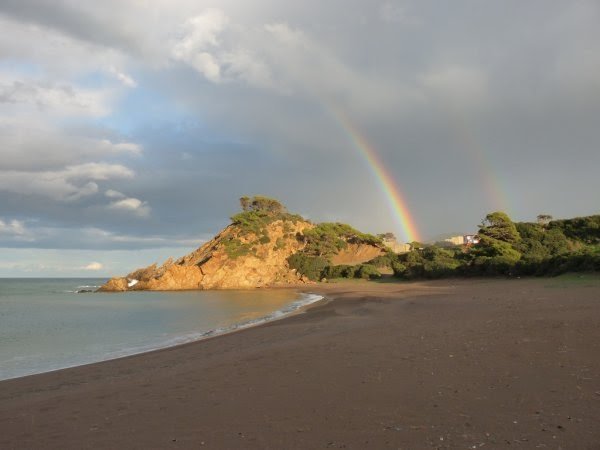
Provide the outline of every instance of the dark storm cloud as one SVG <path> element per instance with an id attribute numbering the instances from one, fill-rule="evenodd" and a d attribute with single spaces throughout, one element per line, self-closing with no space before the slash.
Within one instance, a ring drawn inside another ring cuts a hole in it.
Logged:
<path id="1" fill-rule="evenodd" d="M 600 58 L 599 5 L 595 2 L 388 2 L 269 2 L 159 2 L 144 10 L 135 2 L 97 3 L 4 1 L 0 6 L 3 21 L 18 37 L 21 56 L 0 67 L 0 126 L 9 131 L 0 135 L 4 184 L 0 181 L 0 219 L 5 226 L 0 245 L 15 247 L 72 248 L 144 248 L 166 246 L 171 235 L 175 247 L 216 232 L 236 209 L 239 195 L 259 193 L 279 197 L 292 209 L 317 220 L 341 220 L 371 232 L 394 231 L 401 235 L 371 170 L 333 114 L 331 105 L 343 110 L 374 148 L 401 188 L 424 238 L 447 232 L 471 232 L 489 210 L 506 209 L 517 220 L 531 220 L 541 211 L 560 217 L 597 213 L 600 182 L 594 172 L 600 163 L 598 126 L 600 119 Z M 50 180 L 39 190 L 17 184 L 18 178 Z M 58 67 L 55 39 L 65 42 Z M 28 28 L 31 23 L 42 27 L 49 40 Z M 67 167 L 79 167 L 85 176 L 75 179 Z M 0 40 L 0 54 L 11 49 L 6 37 Z M 28 64 L 42 68 L 29 74 Z"/>
<path id="2" fill-rule="evenodd" d="M 43 0 L 3 0 L 0 4 L 0 12 L 19 21 L 49 27 L 77 38 L 92 43 L 111 47 L 131 49 L 137 47 L 137 41 L 131 32 L 120 20 L 114 20 L 114 16 L 105 10 L 94 9 L 82 2 L 77 2 L 66 0 L 47 1 Z"/>

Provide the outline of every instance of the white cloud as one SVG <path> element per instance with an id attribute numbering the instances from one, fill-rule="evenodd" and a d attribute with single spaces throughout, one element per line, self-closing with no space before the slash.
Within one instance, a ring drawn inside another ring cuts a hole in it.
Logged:
<path id="1" fill-rule="evenodd" d="M 13 220 L 6 222 L 0 219 L 0 234 L 17 235 L 21 236 L 25 234 L 26 230 L 23 221 Z"/>
<path id="2" fill-rule="evenodd" d="M 26 195 L 33 195 L 45 197 L 60 201 L 73 201 L 97 193 L 99 188 L 95 181 L 105 181 L 111 179 L 125 179 L 134 177 L 133 171 L 119 164 L 97 163 L 88 163 L 72 166 L 68 166 L 61 170 L 51 171 L 40 171 L 36 172 L 9 170 L 0 171 L 0 190 Z"/>
<path id="3" fill-rule="evenodd" d="M 109 198 L 114 198 L 121 199 L 127 197 L 122 193 L 121 192 L 114 190 L 110 189 L 106 191 L 105 192 L 105 196 Z"/>
<path id="4" fill-rule="evenodd" d="M 275 37 L 281 42 L 287 45 L 308 48 L 312 47 L 310 41 L 304 33 L 298 29 L 292 29 L 287 23 L 282 22 L 278 23 L 265 24 L 264 28 L 266 31 Z"/>
<path id="5" fill-rule="evenodd" d="M 98 271 L 103 269 L 104 267 L 102 263 L 98 262 L 92 262 L 86 265 L 81 268 L 82 270 L 93 271 Z"/>
<path id="6" fill-rule="evenodd" d="M 24 77 L 15 77 L 5 73 L 0 73 L 0 105 L 4 104 L 4 110 L 9 104 L 12 114 L 17 109 L 26 112 L 33 110 L 44 114 L 51 113 L 62 115 L 85 115 L 97 117 L 106 115 L 110 112 L 109 103 L 112 99 L 113 93 L 106 89 L 85 89 L 66 82 L 58 83 Z"/>
<path id="7" fill-rule="evenodd" d="M 221 81 L 221 69 L 219 60 L 210 52 L 218 47 L 218 36 L 228 24 L 229 20 L 223 11 L 216 9 L 209 9 L 202 14 L 188 19 L 181 29 L 180 36 L 174 44 L 172 48 L 172 55 L 174 59 L 187 63 L 205 76 L 209 81 L 217 82 Z"/>
<path id="8" fill-rule="evenodd" d="M 137 82 L 129 75 L 119 70 L 113 66 L 110 66 L 108 70 L 109 73 L 118 80 L 124 85 L 130 88 L 134 88 L 137 87 Z"/>
<path id="9" fill-rule="evenodd" d="M 397 79 L 380 79 L 363 75 L 359 69 L 349 66 L 341 60 L 328 48 L 301 29 L 284 22 L 269 23 L 251 27 L 232 22 L 222 11 L 210 10 L 189 20 L 182 27 L 182 31 L 172 43 L 172 58 L 190 66 L 213 83 L 238 82 L 288 95 L 294 93 L 306 94 L 320 98 L 337 98 L 359 110 L 384 110 L 390 105 L 413 94 L 399 84 Z"/>
<path id="10" fill-rule="evenodd" d="M 128 212 L 140 217 L 148 217 L 150 213 L 151 209 L 146 202 L 144 202 L 136 198 L 123 198 L 121 199 L 110 203 L 108 207 L 111 209 L 123 211 Z"/>
<path id="11" fill-rule="evenodd" d="M 77 130 L 63 130 L 47 122 L 43 119 L 24 115 L 16 117 L 4 117 L 0 116 L 0 169 L 8 169 L 25 170 L 49 168 L 59 168 L 69 164 L 84 162 L 91 162 L 99 158 L 115 157 L 131 155 L 138 156 L 144 151 L 141 146 L 132 142 L 114 142 L 108 139 L 92 137 L 78 134 Z"/>
<path id="12" fill-rule="evenodd" d="M 210 239 L 212 235 L 199 236 L 195 237 L 179 237 L 171 235 L 167 237 L 163 236 L 136 236 L 116 233 L 98 228 L 86 228 L 78 231 L 83 240 L 91 242 L 102 242 L 104 246 L 113 247 L 115 244 L 120 245 L 124 244 L 133 245 L 137 247 L 142 247 L 155 248 L 173 246 L 198 247 Z"/>
<path id="13" fill-rule="evenodd" d="M 142 153 L 142 147 L 138 144 L 130 142 L 126 142 L 114 143 L 106 139 L 100 140 L 100 149 L 106 153 L 129 153 L 133 154 L 138 155 Z"/>
<path id="14" fill-rule="evenodd" d="M 87 163 L 73 166 L 67 166 L 62 173 L 68 179 L 75 179 L 73 180 L 88 178 L 95 180 L 107 180 L 113 178 L 133 178 L 134 172 L 128 168 L 119 164 L 97 163 Z"/>

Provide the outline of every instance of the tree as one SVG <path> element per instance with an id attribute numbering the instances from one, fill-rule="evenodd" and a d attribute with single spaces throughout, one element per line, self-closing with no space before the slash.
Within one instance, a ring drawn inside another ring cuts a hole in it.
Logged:
<path id="1" fill-rule="evenodd" d="M 482 222 L 479 232 L 480 241 L 472 249 L 469 255 L 472 260 L 471 267 L 475 268 L 478 272 L 490 275 L 497 274 L 506 274 L 511 272 L 512 268 L 521 258 L 521 253 L 515 249 L 516 244 L 520 242 L 521 238 L 515 225 L 506 213 L 498 211 L 488 214 Z"/>
<path id="2" fill-rule="evenodd" d="M 542 214 L 541 214 L 537 216 L 537 223 L 540 225 L 545 227 L 546 226 L 552 221 L 553 217 L 552 215 Z"/>
<path id="3" fill-rule="evenodd" d="M 285 212 L 285 207 L 278 201 L 274 199 L 268 197 L 260 196 L 253 196 L 250 202 L 250 208 L 255 211 L 262 211 L 272 213 L 281 213 Z"/>
<path id="4" fill-rule="evenodd" d="M 489 238 L 512 244 L 517 242 L 520 240 L 520 236 L 515 225 L 506 213 L 498 211 L 487 215 L 480 226 L 479 233 L 480 237 L 489 237 Z"/>
<path id="5" fill-rule="evenodd" d="M 250 206 L 250 199 L 248 196 L 244 196 L 240 198 L 240 204 L 244 212 L 248 211 L 248 210 Z"/>

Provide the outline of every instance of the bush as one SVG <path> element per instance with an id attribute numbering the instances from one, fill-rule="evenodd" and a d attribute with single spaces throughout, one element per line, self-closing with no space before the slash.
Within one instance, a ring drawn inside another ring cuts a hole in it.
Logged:
<path id="1" fill-rule="evenodd" d="M 398 261 L 398 256 L 392 252 L 388 252 L 385 254 L 377 257 L 367 262 L 375 267 L 382 268 L 393 268 L 393 264 Z"/>
<path id="2" fill-rule="evenodd" d="M 347 247 L 347 243 L 378 245 L 382 243 L 381 239 L 375 236 L 357 231 L 349 225 L 340 223 L 322 223 L 309 230 L 305 230 L 303 234 L 306 245 L 304 252 L 310 255 L 328 257 L 337 253 Z"/>
<path id="3" fill-rule="evenodd" d="M 554 220 L 549 223 L 548 227 L 550 230 L 555 229 L 559 229 L 567 238 L 593 245 L 600 244 L 600 215 L 592 215 L 594 216 L 581 217 L 562 220 Z"/>
<path id="4" fill-rule="evenodd" d="M 230 259 L 235 259 L 241 256 L 245 256 L 254 250 L 251 244 L 247 243 L 243 243 L 238 239 L 231 239 L 224 242 L 224 249 L 226 253 Z"/>
<path id="5" fill-rule="evenodd" d="M 274 216 L 264 211 L 245 211 L 237 214 L 231 217 L 232 222 L 240 228 L 244 233 L 253 233 L 257 235 L 261 234 L 264 228 L 270 223 L 275 220 Z"/>
<path id="6" fill-rule="evenodd" d="M 277 250 L 283 249 L 285 246 L 285 240 L 282 238 L 277 238 L 274 249 Z"/>
<path id="7" fill-rule="evenodd" d="M 380 278 L 381 276 L 380 272 L 378 271 L 376 267 L 370 264 L 361 264 L 356 272 L 355 277 L 365 279 L 371 279 Z"/>
<path id="8" fill-rule="evenodd" d="M 406 273 L 408 269 L 407 266 L 398 261 L 394 261 L 392 264 L 392 269 L 394 273 L 394 277 L 395 276 L 399 278 L 404 278 L 406 277 Z"/>
<path id="9" fill-rule="evenodd" d="M 353 266 L 347 265 L 338 265 L 334 266 L 328 266 L 323 270 L 322 275 L 323 278 L 331 279 L 342 278 L 353 278 L 355 275 L 357 269 Z"/>
<path id="10" fill-rule="evenodd" d="M 326 259 L 318 256 L 309 256 L 301 253 L 297 253 L 290 256 L 287 260 L 290 268 L 298 270 L 297 272 L 305 276 L 311 280 L 316 281 L 321 280 L 323 272 L 328 263 Z"/>

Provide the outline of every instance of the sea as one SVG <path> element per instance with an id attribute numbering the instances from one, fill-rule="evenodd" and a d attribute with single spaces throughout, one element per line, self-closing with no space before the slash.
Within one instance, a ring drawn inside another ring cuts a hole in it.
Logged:
<path id="1" fill-rule="evenodd" d="M 241 290 L 158 292 L 145 291 L 114 293 L 80 292 L 95 290 L 107 280 L 96 278 L 27 279 L 21 278 L 0 278 L 0 380 L 13 378 L 122 357 L 194 341 L 279 318 L 321 299 L 319 295 L 298 293 L 291 290 Z"/>

